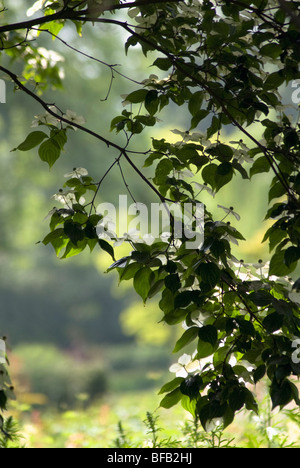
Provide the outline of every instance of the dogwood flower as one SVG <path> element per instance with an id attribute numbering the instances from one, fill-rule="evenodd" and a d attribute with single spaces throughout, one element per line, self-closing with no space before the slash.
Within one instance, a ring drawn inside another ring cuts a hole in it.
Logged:
<path id="1" fill-rule="evenodd" d="M 237 220 L 238 221 L 240 220 L 240 216 L 239 214 L 235 212 L 233 207 L 228 208 L 221 205 L 216 205 L 227 213 L 227 215 L 233 215 Z"/>
<path id="2" fill-rule="evenodd" d="M 31 127 L 37 127 L 40 125 L 52 125 L 56 127 L 58 127 L 60 123 L 60 121 L 55 117 L 50 114 L 51 113 L 45 112 L 47 113 L 36 115 L 33 121 L 32 122 Z M 53 106 L 52 105 L 49 109 L 54 111 L 57 109 Z"/>
<path id="3" fill-rule="evenodd" d="M 115 223 L 111 217 L 107 216 L 101 220 L 97 225 L 96 229 L 97 235 L 99 239 L 104 239 L 110 241 L 118 239 L 118 237 L 114 230 L 116 227 Z"/>
<path id="4" fill-rule="evenodd" d="M 76 198 L 73 190 L 69 190 L 67 191 L 60 191 L 60 192 L 53 195 L 52 198 L 57 201 L 67 206 L 69 206 L 76 202 Z"/>
<path id="5" fill-rule="evenodd" d="M 163 241 L 161 242 L 168 242 L 170 237 L 172 236 L 171 232 L 164 232 L 160 235 L 160 239 Z"/>
<path id="6" fill-rule="evenodd" d="M 191 373 L 192 373 L 200 369 L 200 363 L 198 360 L 194 360 L 192 355 L 184 354 L 178 359 L 178 362 L 170 366 L 169 371 L 176 374 L 177 377 L 181 377 L 186 378 L 190 372 Z"/>
<path id="7" fill-rule="evenodd" d="M 205 425 L 205 430 L 206 432 L 210 432 L 215 431 L 218 427 L 222 426 L 223 422 L 223 418 L 214 418 L 212 419 L 207 421 Z"/>
<path id="8" fill-rule="evenodd" d="M 123 242 L 137 242 L 141 241 L 140 232 L 134 229 L 128 231 L 128 233 L 124 233 L 122 237 L 117 238 L 117 240 L 114 244 L 115 247 L 122 245 Z"/>
<path id="9" fill-rule="evenodd" d="M 74 168 L 73 171 L 64 175 L 65 178 L 75 178 L 80 179 L 80 177 L 89 175 L 88 174 L 88 171 L 84 168 L 78 167 L 80 168 Z"/>
<path id="10" fill-rule="evenodd" d="M 207 192 L 212 196 L 215 197 L 215 193 L 209 186 L 205 184 L 201 184 L 197 182 L 193 181 L 191 183 L 195 185 L 196 189 L 200 191 L 198 192 L 202 192 L 203 190 Z"/>
<path id="11" fill-rule="evenodd" d="M 38 0 L 28 9 L 26 13 L 27 17 L 33 16 L 36 12 L 42 9 L 44 4 L 47 1 L 45 0 Z"/>
<path id="12" fill-rule="evenodd" d="M 79 116 L 74 112 L 70 110 L 66 110 L 68 111 L 62 116 L 66 119 L 77 125 L 82 125 L 86 123 L 86 121 L 83 116 Z M 75 130 L 77 130 L 77 127 L 73 126 L 71 127 Z"/>
<path id="13" fill-rule="evenodd" d="M 150 246 L 151 245 L 155 242 L 156 238 L 150 234 L 146 234 L 144 235 L 143 235 L 142 239 L 144 243 Z"/>
<path id="14" fill-rule="evenodd" d="M 254 263 L 252 266 L 255 268 L 256 272 L 260 274 L 263 277 L 267 278 L 269 273 L 269 269 L 270 263 L 269 261 L 265 262 L 264 263 L 261 259 L 257 261 L 259 262 L 258 263 Z"/>

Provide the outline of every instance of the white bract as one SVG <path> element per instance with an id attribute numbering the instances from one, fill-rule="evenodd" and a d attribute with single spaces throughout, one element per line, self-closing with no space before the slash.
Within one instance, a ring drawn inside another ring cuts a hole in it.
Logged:
<path id="1" fill-rule="evenodd" d="M 240 215 L 234 211 L 233 207 L 228 208 L 224 206 L 220 205 L 216 205 L 219 207 L 217 208 L 220 208 L 225 211 L 226 214 L 227 212 L 227 215 L 233 215 L 237 220 L 238 222 L 240 219 Z"/>
<path id="2" fill-rule="evenodd" d="M 221 418 L 214 418 L 206 422 L 205 427 L 205 431 L 208 432 L 216 431 L 219 427 L 221 427 L 223 423 L 223 419 Z"/>
<path id="3" fill-rule="evenodd" d="M 178 362 L 170 366 L 169 370 L 171 371 L 169 372 L 175 373 L 177 377 L 181 377 L 185 378 L 191 373 L 195 372 L 196 370 L 200 370 L 200 364 L 199 360 L 194 360 L 192 355 L 184 354 L 178 359 Z"/>
<path id="4" fill-rule="evenodd" d="M 27 10 L 26 14 L 28 17 L 32 16 L 38 11 L 42 9 L 46 0 L 38 0 Z"/>
<path id="5" fill-rule="evenodd" d="M 76 202 L 76 199 L 75 194 L 72 189 L 68 191 L 62 192 L 57 193 L 52 196 L 53 199 L 65 205 L 69 206 Z"/>
<path id="6" fill-rule="evenodd" d="M 74 168 L 73 171 L 64 175 L 65 178 L 75 178 L 80 179 L 80 177 L 89 175 L 88 174 L 88 171 L 84 168 L 78 167 L 80 168 Z"/>
<path id="7" fill-rule="evenodd" d="M 122 245 L 123 242 L 138 242 L 141 240 L 140 233 L 140 232 L 134 229 L 128 231 L 128 233 L 124 233 L 122 237 L 116 239 L 118 240 L 114 243 L 115 248 L 116 247 Z"/>
<path id="8" fill-rule="evenodd" d="M 51 113 L 46 112 L 46 113 L 36 115 L 32 123 L 31 127 L 38 127 L 38 126 L 43 124 L 46 125 L 52 125 L 56 127 L 59 127 L 60 122 L 59 119 L 50 114 Z M 54 111 L 57 109 L 53 106 L 52 106 L 48 108 Z"/>
<path id="9" fill-rule="evenodd" d="M 82 125 L 86 123 L 86 121 L 83 116 L 79 116 L 74 112 L 70 110 L 66 110 L 68 111 L 63 115 L 64 118 L 73 123 L 78 125 Z M 73 126 L 71 127 L 75 130 L 77 130 L 77 127 Z"/>

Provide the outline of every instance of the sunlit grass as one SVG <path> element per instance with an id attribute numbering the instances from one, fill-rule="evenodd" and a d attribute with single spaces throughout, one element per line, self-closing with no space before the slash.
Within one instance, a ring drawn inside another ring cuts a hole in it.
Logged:
<path id="1" fill-rule="evenodd" d="M 149 429 L 145 423 L 147 412 L 158 418 L 157 423 L 158 430 L 157 434 L 158 442 L 170 446 L 191 447 L 194 428 L 192 417 L 179 406 L 175 407 L 170 410 L 159 409 L 159 397 L 155 391 L 127 392 L 111 394 L 87 407 L 84 395 L 79 395 L 76 409 L 61 411 L 50 409 L 40 409 L 16 402 L 13 414 L 21 422 L 21 430 L 26 448 L 116 448 L 123 435 L 130 447 L 151 447 L 153 442 Z M 230 442 L 230 446 L 250 448 L 280 448 L 292 446 L 300 448 L 300 420 L 299 415 L 291 410 L 283 413 L 270 413 L 269 402 L 264 400 L 260 408 L 259 416 L 246 414 L 241 411 L 233 423 L 220 435 L 224 445 Z M 206 433 L 198 426 L 197 431 L 197 447 L 210 446 L 212 435 Z"/>

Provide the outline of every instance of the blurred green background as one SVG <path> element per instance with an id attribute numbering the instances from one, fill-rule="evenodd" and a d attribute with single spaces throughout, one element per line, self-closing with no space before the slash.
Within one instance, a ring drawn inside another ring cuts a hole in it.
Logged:
<path id="1" fill-rule="evenodd" d="M 44 111 L 27 96 L 15 90 L 12 84 L 7 82 L 7 104 L 0 104 L 0 169 L 1 177 L 0 200 L 0 302 L 1 334 L 7 336 L 10 349 L 11 370 L 15 383 L 18 403 L 28 411 L 46 411 L 50 408 L 66 411 L 80 404 L 87 406 L 100 397 L 123 394 L 127 392 L 146 391 L 155 392 L 167 376 L 169 365 L 178 359 L 170 353 L 178 332 L 159 323 L 161 316 L 154 300 L 144 307 L 129 284 L 119 286 L 116 273 L 104 274 L 111 261 L 107 254 L 95 251 L 92 255 L 88 253 L 66 260 L 57 259 L 53 250 L 39 243 L 48 232 L 46 216 L 56 203 L 50 197 L 64 185 L 64 174 L 76 167 L 85 167 L 94 178 L 99 180 L 116 155 L 96 140 L 79 132 L 70 134 L 65 153 L 51 170 L 39 159 L 36 150 L 24 153 L 11 151 L 30 133 L 33 117 Z M 137 85 L 119 76 L 115 80 L 108 100 L 104 100 L 109 87 L 111 75 L 109 68 L 78 55 L 58 42 L 53 42 L 46 33 L 39 40 L 41 45 L 52 48 L 64 56 L 65 88 L 58 91 L 48 90 L 44 97 L 47 102 L 54 102 L 63 110 L 69 109 L 85 117 L 88 127 L 109 138 L 116 138 L 109 131 L 111 119 L 123 110 L 120 95 L 137 89 Z M 249 183 L 237 175 L 235 181 L 219 193 L 216 198 L 202 198 L 218 220 L 225 215 L 216 205 L 232 206 L 241 216 L 241 222 L 232 222 L 248 240 L 234 248 L 234 255 L 247 261 L 268 260 L 267 244 L 260 244 L 266 227 L 263 221 L 267 205 L 266 181 L 271 176 L 262 174 Z M 138 49 L 125 56 L 123 52 L 124 37 L 120 32 L 103 25 L 99 27 L 86 26 L 82 40 L 78 37 L 73 26 L 66 27 L 61 36 L 75 47 L 110 64 L 123 64 L 117 69 L 136 80 L 143 79 L 158 71 L 150 67 L 153 56 L 146 60 Z M 154 131 L 158 138 L 175 138 L 170 130 L 177 128 L 185 130 L 190 126 L 182 109 L 174 107 L 164 112 L 159 128 Z M 101 200 L 114 203 L 120 194 L 126 194 L 126 188 L 117 167 L 106 180 L 101 193 Z M 124 166 L 125 177 L 136 199 L 144 203 L 154 201 L 153 195 L 135 175 Z M 18 20 L 22 11 L 33 2 L 7 1 L 10 17 Z M 150 131 L 134 139 L 134 149 L 151 148 Z M 226 138 L 235 140 L 241 138 L 233 132 Z M 136 162 L 142 169 L 143 160 L 137 155 Z M 12 68 L 18 73 L 21 64 L 15 63 Z M 118 252 L 123 255 L 123 246 Z"/>

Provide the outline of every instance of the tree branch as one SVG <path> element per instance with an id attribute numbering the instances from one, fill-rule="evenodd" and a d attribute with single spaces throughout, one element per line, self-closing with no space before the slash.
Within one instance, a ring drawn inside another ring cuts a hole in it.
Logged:
<path id="1" fill-rule="evenodd" d="M 88 134 L 94 137 L 104 143 L 107 147 L 111 147 L 117 149 L 120 153 L 121 157 L 123 155 L 126 160 L 140 177 L 151 189 L 159 198 L 163 203 L 170 200 L 173 204 L 173 201 L 168 199 L 161 195 L 154 185 L 149 181 L 135 164 L 128 155 L 131 151 L 105 138 L 93 131 L 81 125 L 71 121 L 53 111 L 51 108 L 52 105 L 48 104 L 42 99 L 33 92 L 24 86 L 19 80 L 17 76 L 12 72 L 4 67 L 0 65 L 0 70 L 9 76 L 15 83 L 19 88 L 36 101 L 51 115 L 59 120 Z M 143 152 L 138 154 L 144 154 Z"/>
<path id="2" fill-rule="evenodd" d="M 41 17 L 26 21 L 5 25 L 0 27 L 0 34 L 6 32 L 22 29 L 30 29 L 35 26 L 44 24 L 49 23 L 56 20 L 77 20 L 86 21 L 88 19 L 84 17 L 89 13 L 89 9 L 82 10 L 76 11 L 68 7 L 64 7 L 63 9 L 51 15 Z M 184 0 L 139 0 L 135 2 L 126 3 L 122 4 L 116 4 L 108 6 L 103 6 L 103 12 L 116 10 L 127 9 L 133 7 L 143 6 L 167 3 L 183 3 Z M 89 18 L 89 21 L 94 21 L 98 18 Z"/>

